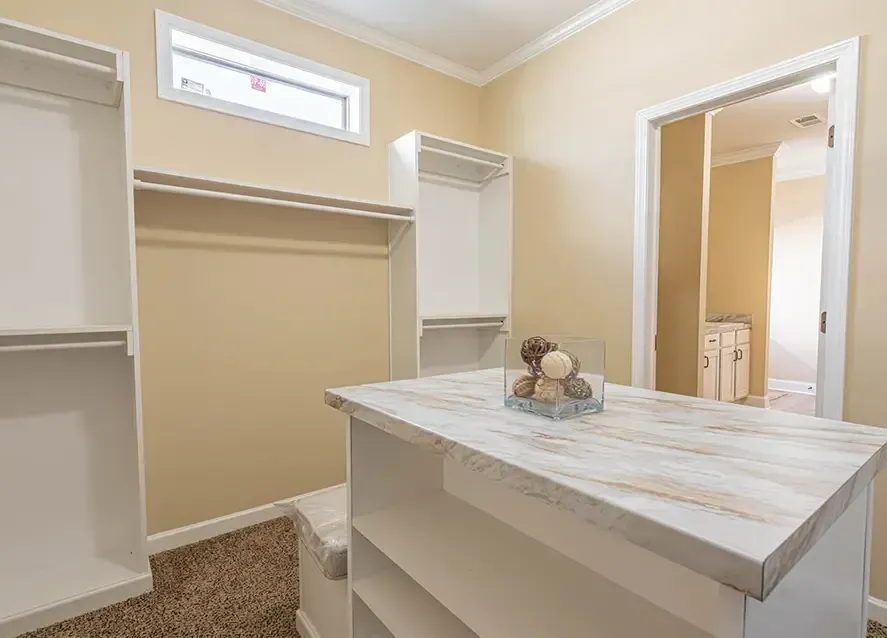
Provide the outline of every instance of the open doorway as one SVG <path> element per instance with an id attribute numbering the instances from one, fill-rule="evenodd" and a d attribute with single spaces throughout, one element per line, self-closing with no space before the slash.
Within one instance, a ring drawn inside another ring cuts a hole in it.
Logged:
<path id="1" fill-rule="evenodd" d="M 835 127 L 834 146 L 829 152 L 823 218 L 822 292 L 818 309 L 826 314 L 828 330 L 817 334 L 816 415 L 840 418 L 843 412 L 843 375 L 850 245 L 850 225 L 857 100 L 859 40 L 850 40 L 640 112 L 638 116 L 636 225 L 633 351 L 633 384 L 699 396 L 705 392 L 704 357 L 704 327 L 710 314 L 733 315 L 749 314 L 743 309 L 730 307 L 708 308 L 706 285 L 710 256 L 708 243 L 711 178 L 711 141 L 714 111 L 805 84 L 827 75 L 833 75 L 834 97 L 831 112 Z M 690 213 L 700 212 L 698 220 L 669 227 L 671 208 L 684 206 L 673 201 L 674 193 L 699 192 L 686 181 L 675 190 L 669 183 L 669 124 L 677 123 L 687 130 L 695 118 L 695 128 L 689 135 L 707 145 L 701 161 L 692 163 L 701 183 L 700 201 L 693 200 Z M 667 387 L 662 378 L 678 379 L 681 375 L 663 375 L 658 360 L 670 355 L 664 342 L 657 343 L 658 328 L 679 315 L 674 311 L 677 298 L 687 308 L 679 325 L 696 322 L 686 332 L 697 346 L 692 361 L 700 366 L 687 366 L 682 389 Z M 703 278 L 694 289 L 659 305 L 661 282 L 675 283 L 670 272 L 659 278 L 660 259 L 668 260 L 668 237 L 680 238 L 672 252 L 684 268 L 691 267 Z M 732 346 L 732 365 L 744 360 L 752 366 L 755 360 L 748 351 L 755 345 L 737 342 L 748 335 L 737 329 L 732 331 L 733 343 L 723 339 L 718 346 Z M 770 372 L 765 367 L 759 371 L 758 394 L 752 394 L 752 381 L 749 388 L 730 383 L 734 393 L 751 395 L 762 408 L 767 402 Z M 758 363 L 767 362 L 769 347 L 769 316 L 763 316 L 757 344 L 766 352 L 758 357 Z M 769 281 L 763 304 L 770 307 Z M 778 160 L 772 150 L 770 169 Z M 733 276 L 741 275 L 741 268 L 733 268 Z M 774 201 L 772 184 L 767 199 Z M 663 307 L 671 317 L 659 315 Z"/>
<path id="2" fill-rule="evenodd" d="M 724 108 L 714 115 L 712 129 L 712 164 L 709 217 L 705 344 L 724 340 L 729 343 L 717 352 L 709 352 L 709 359 L 720 363 L 706 370 L 710 397 L 814 416 L 817 378 L 825 186 L 832 74 L 826 73 L 818 78 Z"/>

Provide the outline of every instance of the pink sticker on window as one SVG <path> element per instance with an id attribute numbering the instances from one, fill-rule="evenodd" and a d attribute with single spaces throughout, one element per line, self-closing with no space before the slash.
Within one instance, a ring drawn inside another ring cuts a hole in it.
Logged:
<path id="1" fill-rule="evenodd" d="M 251 88 L 265 93 L 267 89 L 266 84 L 266 80 L 255 76 L 251 76 L 250 79 L 251 84 Z"/>

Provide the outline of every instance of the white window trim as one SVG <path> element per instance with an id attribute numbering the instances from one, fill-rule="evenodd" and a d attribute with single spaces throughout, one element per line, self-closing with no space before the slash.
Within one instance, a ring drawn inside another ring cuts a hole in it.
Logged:
<path id="1" fill-rule="evenodd" d="M 155 9 L 158 96 L 162 99 L 339 140 L 370 146 L 370 83 L 367 79 L 240 37 Z M 172 29 L 210 40 L 313 73 L 356 86 L 360 94 L 360 130 L 356 132 L 343 130 L 316 123 L 214 98 L 174 87 L 172 80 L 172 57 L 171 34 Z"/>

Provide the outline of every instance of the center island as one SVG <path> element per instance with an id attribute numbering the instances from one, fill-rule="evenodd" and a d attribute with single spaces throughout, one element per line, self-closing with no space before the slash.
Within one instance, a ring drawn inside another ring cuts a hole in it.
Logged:
<path id="1" fill-rule="evenodd" d="M 325 403 L 348 414 L 349 594 L 352 638 L 539 638 L 704 638 L 857 638 L 865 636 L 873 479 L 887 461 L 887 429 L 877 428 L 608 384 L 604 412 L 558 422 L 504 407 L 502 370 L 482 371 L 328 390 Z"/>

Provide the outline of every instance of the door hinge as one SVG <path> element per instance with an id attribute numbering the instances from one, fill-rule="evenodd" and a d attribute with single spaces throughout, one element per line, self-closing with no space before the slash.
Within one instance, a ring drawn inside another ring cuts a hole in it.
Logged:
<path id="1" fill-rule="evenodd" d="M 825 335 L 827 331 L 827 311 L 822 311 L 820 319 L 820 332 Z"/>
<path id="2" fill-rule="evenodd" d="M 655 336 L 654 334 L 654 352 L 658 352 L 658 332 Z"/>
<path id="3" fill-rule="evenodd" d="M 835 125 L 831 125 L 829 129 L 828 136 L 828 148 L 834 148 L 835 138 Z"/>

